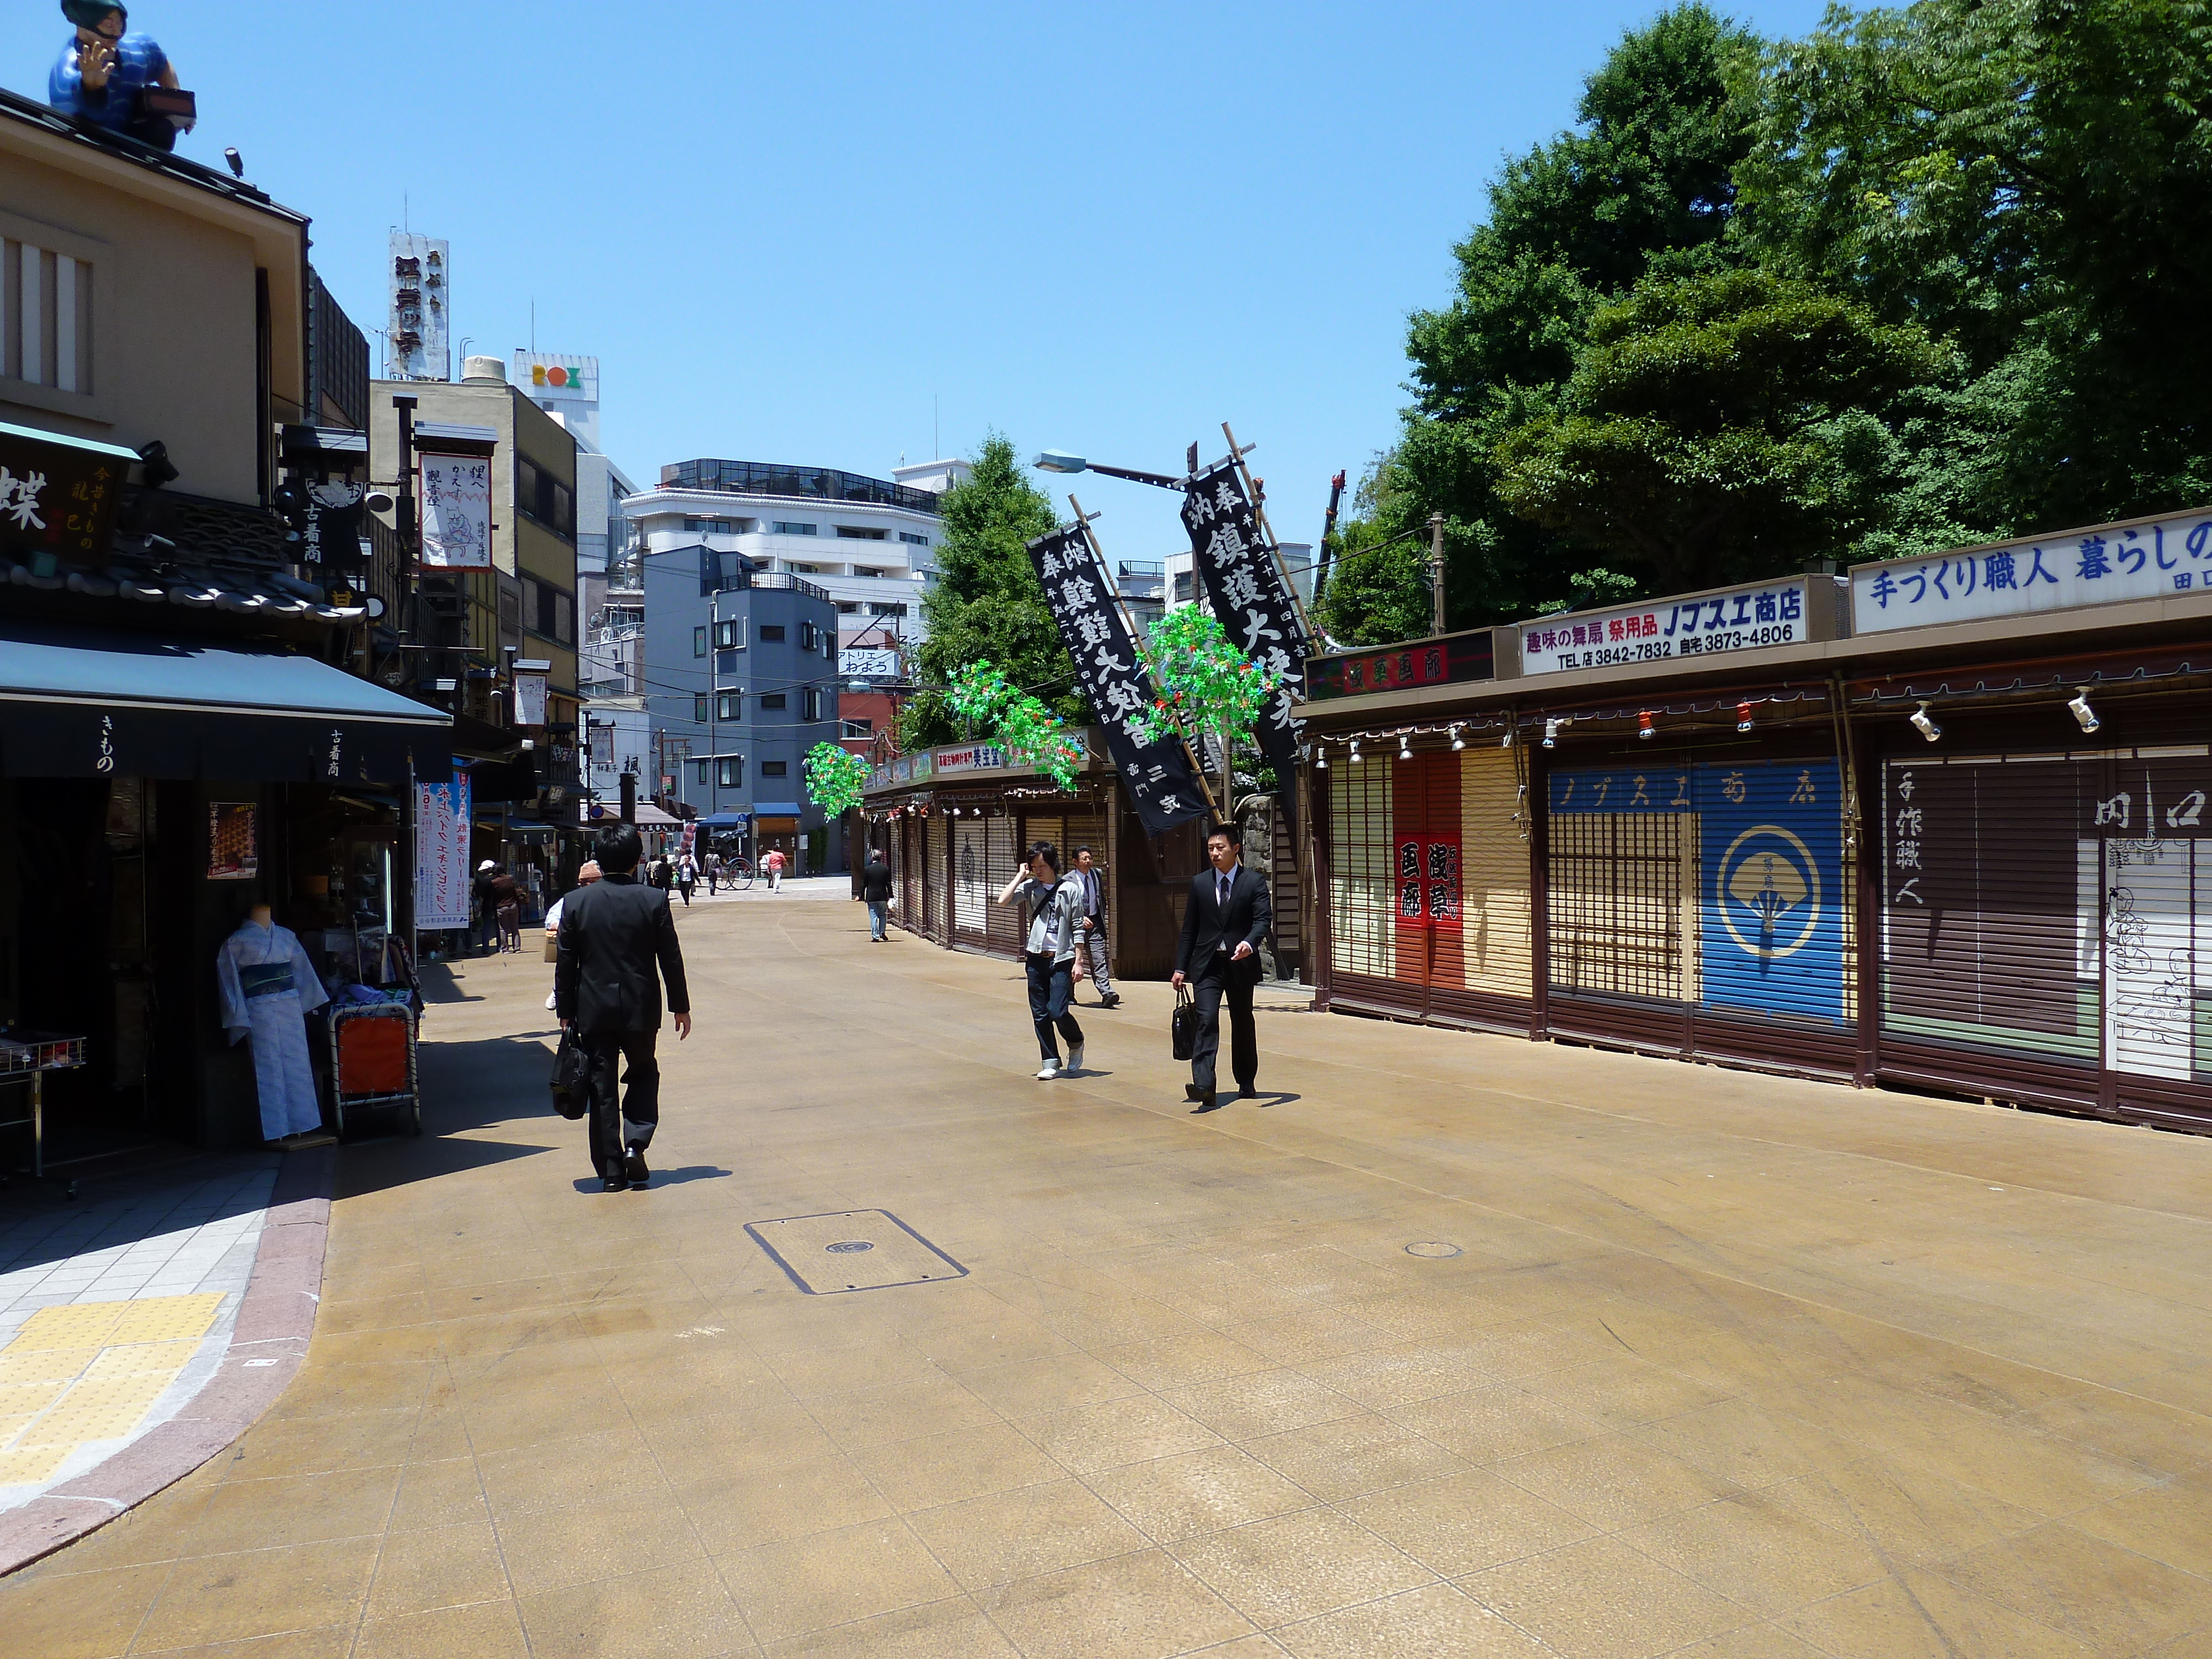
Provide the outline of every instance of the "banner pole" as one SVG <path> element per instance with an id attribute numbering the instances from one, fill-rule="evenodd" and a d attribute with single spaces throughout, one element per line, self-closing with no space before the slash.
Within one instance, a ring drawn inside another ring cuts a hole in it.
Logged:
<path id="1" fill-rule="evenodd" d="M 1237 469 L 1259 523 L 1264 532 L 1270 554 L 1305 635 L 1303 655 L 1310 657 L 1317 653 L 1313 641 L 1318 637 L 1304 604 L 1281 558 L 1280 544 L 1267 514 L 1264 500 L 1243 459 L 1249 447 L 1240 447 L 1227 422 L 1221 426 L 1230 447 L 1231 461 Z M 1298 701 L 1304 701 L 1304 686 L 1298 686 Z"/>

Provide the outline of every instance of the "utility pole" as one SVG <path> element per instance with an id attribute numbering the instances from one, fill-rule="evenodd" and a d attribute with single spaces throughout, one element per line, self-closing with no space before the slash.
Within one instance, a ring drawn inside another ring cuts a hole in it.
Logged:
<path id="1" fill-rule="evenodd" d="M 1446 598 L 1444 555 L 1445 516 L 1438 511 L 1431 514 L 1428 521 L 1431 542 L 1430 560 L 1432 589 L 1432 635 L 1443 635 L 1446 630 Z"/>
<path id="2" fill-rule="evenodd" d="M 397 456 L 395 519 L 399 547 L 403 639 L 409 644 L 420 645 L 421 611 L 420 579 L 421 553 L 417 499 L 414 483 L 413 424 L 417 399 L 413 394 L 395 394 L 392 400 L 397 417 Z"/>

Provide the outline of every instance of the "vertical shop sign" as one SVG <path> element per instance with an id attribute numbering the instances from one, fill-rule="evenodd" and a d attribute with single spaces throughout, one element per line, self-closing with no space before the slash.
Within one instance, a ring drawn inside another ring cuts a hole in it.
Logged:
<path id="1" fill-rule="evenodd" d="M 548 721 L 548 675 L 536 672 L 517 672 L 514 677 L 514 716 L 517 726 L 542 727 Z"/>
<path id="2" fill-rule="evenodd" d="M 458 774 L 449 784 L 416 784 L 417 842 L 415 898 L 416 927 L 423 932 L 469 926 L 469 845 L 471 813 L 471 783 L 465 774 Z"/>
<path id="3" fill-rule="evenodd" d="M 210 802 L 209 808 L 209 857 L 206 874 L 209 879 L 252 879 L 258 874 L 258 808 L 252 803 Z"/>
<path id="4" fill-rule="evenodd" d="M 1248 657 L 1272 666 L 1283 676 L 1283 686 L 1260 720 L 1256 735 L 1286 799 L 1297 766 L 1303 725 L 1297 717 L 1292 692 L 1304 690 L 1307 647 L 1303 619 L 1275 550 L 1263 530 L 1233 457 L 1187 480 L 1183 514 L 1196 568 L 1217 620 Z"/>
<path id="5" fill-rule="evenodd" d="M 1146 740 L 1139 720 L 1155 708 L 1158 696 L 1119 604 L 1082 524 L 1057 530 L 1027 544 L 1047 601 L 1073 659 L 1077 677 L 1102 725 L 1110 757 L 1149 835 L 1156 836 L 1207 812 L 1206 797 L 1192 771 L 1188 751 L 1179 738 L 1171 734 Z"/>
<path id="6" fill-rule="evenodd" d="M 491 569 L 491 460 L 487 457 L 424 452 L 420 454 L 422 561 L 425 568 L 444 569 Z"/>

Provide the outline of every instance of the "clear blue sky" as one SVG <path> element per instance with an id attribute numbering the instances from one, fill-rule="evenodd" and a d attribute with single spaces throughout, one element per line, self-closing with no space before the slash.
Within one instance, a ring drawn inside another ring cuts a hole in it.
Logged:
<path id="1" fill-rule="evenodd" d="M 385 236 L 399 222 L 452 241 L 455 332 L 499 355 L 529 343 L 533 300 L 538 347 L 600 357 L 605 447 L 642 483 L 664 463 L 699 455 L 829 465 L 872 474 L 931 457 L 934 399 L 945 453 L 969 453 L 996 427 L 1028 454 L 1049 446 L 1131 466 L 1175 471 L 1191 438 L 1217 455 L 1224 418 L 1255 451 L 1279 535 L 1314 540 L 1334 470 L 1358 472 L 1392 439 L 1405 397 L 1404 317 L 1449 295 L 1452 245 L 1478 216 L 1495 166 L 1568 124 L 1583 80 L 1622 31 L 1656 9 L 1621 0 L 1188 5 L 661 5 L 407 0 L 143 0 L 131 21 L 163 42 L 204 112 L 183 152 L 215 166 L 235 145 L 253 182 L 314 220 L 315 264 L 364 330 L 382 325 Z M 1093 477 L 1072 481 L 1113 556 L 1156 557 L 1181 541 L 1170 495 Z M 0 54 L 5 84 L 39 98 L 67 27 L 52 0 L 17 0 Z M 1808 30 L 1819 0 L 1765 0 L 1734 10 L 1770 36 Z"/>

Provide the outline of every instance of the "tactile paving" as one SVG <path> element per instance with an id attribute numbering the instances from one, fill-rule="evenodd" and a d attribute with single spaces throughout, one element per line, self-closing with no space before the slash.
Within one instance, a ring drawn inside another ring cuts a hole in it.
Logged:
<path id="1" fill-rule="evenodd" d="M 101 1351 L 83 1374 L 87 1379 L 164 1372 L 173 1376 L 188 1363 L 198 1345 L 196 1339 L 175 1341 L 140 1343 L 109 1347 Z"/>
<path id="2" fill-rule="evenodd" d="M 212 1325 L 223 1297 L 218 1291 L 185 1296 L 143 1299 L 123 1304 L 124 1310 L 103 1346 L 183 1340 L 199 1340 Z"/>
<path id="3" fill-rule="evenodd" d="M 40 1482 L 50 1479 L 74 1448 L 64 1446 L 54 1446 L 0 1452 L 0 1486 Z"/>
<path id="4" fill-rule="evenodd" d="M 98 1358 L 101 1351 L 98 1346 L 81 1346 L 18 1352 L 14 1346 L 0 1352 L 0 1389 L 18 1384 L 65 1382 L 74 1379 Z"/>

